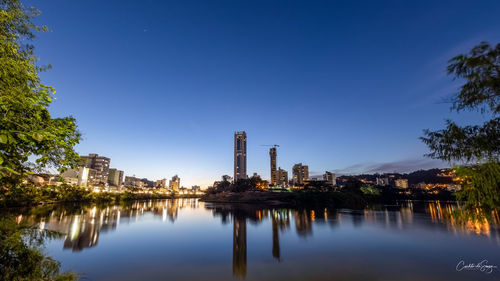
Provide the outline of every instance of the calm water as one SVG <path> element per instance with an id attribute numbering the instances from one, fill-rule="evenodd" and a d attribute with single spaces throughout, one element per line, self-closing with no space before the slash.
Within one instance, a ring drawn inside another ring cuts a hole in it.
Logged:
<path id="1" fill-rule="evenodd" d="M 38 208 L 17 217 L 34 223 L 40 222 L 40 227 L 65 233 L 65 238 L 46 242 L 46 253 L 62 262 L 63 270 L 72 270 L 82 275 L 83 280 L 336 280 L 500 280 L 500 231 L 496 225 L 472 222 L 459 226 L 450 215 L 455 206 L 436 202 L 405 203 L 361 211 L 326 209 L 273 209 L 244 205 L 217 205 L 200 202 L 195 199 L 180 199 L 131 203 L 127 205 L 107 206 L 53 206 Z M 457 271 L 456 266 L 462 260 L 466 263 L 478 263 L 487 259 L 489 265 L 499 266 L 490 274 L 478 271 Z"/>

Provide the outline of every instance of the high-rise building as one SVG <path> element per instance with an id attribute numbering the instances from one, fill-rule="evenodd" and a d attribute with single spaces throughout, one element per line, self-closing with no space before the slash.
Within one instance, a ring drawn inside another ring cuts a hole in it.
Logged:
<path id="1" fill-rule="evenodd" d="M 246 145 L 247 139 L 245 131 L 241 131 L 234 134 L 234 181 L 241 179 L 247 179 L 246 159 L 247 155 L 246 149 Z"/>
<path id="2" fill-rule="evenodd" d="M 121 187 L 123 183 L 123 179 L 124 173 L 123 171 L 112 168 L 113 169 L 109 169 L 108 180 L 108 184 L 112 186 L 114 186 Z"/>
<path id="3" fill-rule="evenodd" d="M 327 170 L 323 176 L 323 180 L 327 182 L 327 183 L 333 185 L 331 186 L 336 186 L 336 177 L 335 173 L 330 172 L 328 171 Z"/>
<path id="4" fill-rule="evenodd" d="M 309 180 L 309 176 L 308 167 L 307 165 L 302 165 L 302 163 L 299 163 L 294 165 L 292 170 L 293 180 L 293 184 L 298 186 L 303 185 L 306 180 Z"/>
<path id="5" fill-rule="evenodd" d="M 180 186 L 180 177 L 177 176 L 179 175 L 176 175 L 172 177 L 172 178 L 169 182 L 169 189 L 173 191 L 175 191 L 179 190 Z"/>
<path id="6" fill-rule="evenodd" d="M 280 168 L 276 171 L 275 170 L 275 174 L 277 174 L 277 180 L 276 184 L 280 186 L 288 186 L 288 173 L 287 171 Z"/>
<path id="7" fill-rule="evenodd" d="M 100 156 L 97 154 L 90 154 L 87 156 L 80 156 L 83 162 L 84 163 L 82 163 L 84 167 L 92 169 L 96 171 L 96 173 L 94 181 L 95 184 L 107 184 L 108 182 L 110 160 L 111 159 L 103 156 Z"/>
<path id="8" fill-rule="evenodd" d="M 269 151 L 270 159 L 270 185 L 273 186 L 277 184 L 278 178 L 279 175 L 278 175 L 276 167 L 277 167 L 277 154 L 276 147 L 272 147 Z"/>

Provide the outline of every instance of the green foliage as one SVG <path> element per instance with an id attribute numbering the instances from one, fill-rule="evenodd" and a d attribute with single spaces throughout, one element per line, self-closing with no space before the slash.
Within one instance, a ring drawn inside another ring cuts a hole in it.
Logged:
<path id="1" fill-rule="evenodd" d="M 456 168 L 456 176 L 463 178 L 462 186 L 462 190 L 457 193 L 457 199 L 464 203 L 467 209 L 472 209 L 479 208 L 488 211 L 500 208 L 500 164 L 493 162 L 488 162 L 488 163 Z"/>
<path id="2" fill-rule="evenodd" d="M 359 193 L 362 186 L 362 182 L 354 177 L 350 177 L 346 182 L 345 186 L 343 189 L 347 191 L 355 192 Z"/>
<path id="3" fill-rule="evenodd" d="M 364 195 L 379 196 L 380 194 L 380 193 L 379 189 L 373 186 L 369 186 L 365 187 L 361 187 L 360 189 L 361 191 Z"/>
<path id="4" fill-rule="evenodd" d="M 474 160 L 493 160 L 498 159 L 500 152 L 500 118 L 495 118 L 486 122 L 482 125 L 467 126 L 461 127 L 450 120 L 447 120 L 447 125 L 445 129 L 432 132 L 428 130 L 424 130 L 426 137 L 421 138 L 425 144 L 427 144 L 431 151 L 427 156 L 448 161 L 455 160 L 463 160 L 468 162 Z"/>
<path id="5" fill-rule="evenodd" d="M 80 140 L 80 135 L 73 117 L 57 118 L 51 118 L 48 108 L 52 101 L 55 90 L 49 86 L 42 84 L 38 73 L 46 68 L 37 65 L 38 60 L 34 53 L 34 47 L 26 42 L 34 37 L 34 32 L 48 30 L 44 27 L 35 26 L 31 20 L 39 14 L 35 8 L 26 8 L 17 0 L 0 0 L 0 115 L 0 187 L 9 188 L 19 184 L 23 177 L 35 168 L 55 167 L 60 168 L 76 165 L 79 158 L 73 148 Z M 36 158 L 34 166 L 28 163 L 30 156 Z"/>
<path id="6" fill-rule="evenodd" d="M 304 185 L 303 190 L 306 191 L 312 191 L 310 190 L 317 191 L 331 191 L 334 189 L 332 185 L 324 181 L 309 181 L 305 184 Z"/>
<path id="7" fill-rule="evenodd" d="M 13 280 L 24 281 L 54 280 L 63 281 L 77 280 L 77 275 L 70 272 L 60 274 L 60 263 L 50 257 L 44 255 L 41 248 L 45 239 L 51 239 L 59 236 L 60 234 L 48 231 L 41 231 L 35 227 L 29 226 L 24 223 L 17 224 L 12 216 L 0 217 L 0 281 L 9 281 Z"/>
<path id="8" fill-rule="evenodd" d="M 489 113 L 492 119 L 480 125 L 461 127 L 448 119 L 446 129 L 434 131 L 424 130 L 425 137 L 420 139 L 429 146 L 431 152 L 427 156 L 448 161 L 454 160 L 463 161 L 482 161 L 486 160 L 498 162 L 500 154 L 500 120 L 498 116 L 500 112 L 500 43 L 493 47 L 484 42 L 472 49 L 468 55 L 459 55 L 450 60 L 447 73 L 455 75 L 456 79 L 465 80 L 459 91 L 454 97 L 452 109 L 459 111 L 479 109 L 483 113 Z"/>
<path id="9" fill-rule="evenodd" d="M 20 184 L 11 187 L 0 192 L 0 207 L 13 206 L 21 206 L 37 204 L 43 202 L 69 202 L 92 201 L 91 192 L 85 188 L 67 184 L 63 184 L 58 186 L 54 185 L 44 186 L 42 187 L 30 184 Z"/>
<path id="10" fill-rule="evenodd" d="M 263 187 L 268 185 L 267 182 L 263 180 L 259 177 L 252 177 L 248 179 L 240 179 L 232 183 L 229 181 L 230 177 L 225 175 L 223 175 L 221 181 L 215 182 L 213 187 L 207 189 L 207 194 L 214 194 L 224 192 L 234 192 L 238 193 L 247 191 L 251 190 L 262 189 Z"/>
<path id="11" fill-rule="evenodd" d="M 461 90 L 455 98 L 452 107 L 458 111 L 466 109 L 473 110 L 479 107 L 483 113 L 488 110 L 496 114 L 500 113 L 500 43 L 493 47 L 484 41 L 471 50 L 469 55 L 459 55 L 451 59 L 448 68 L 448 73 L 453 74 L 458 78 L 465 79 L 465 84 L 461 86 Z"/>
<path id="12" fill-rule="evenodd" d="M 462 54 L 451 59 L 448 68 L 448 73 L 453 74 L 456 78 L 464 81 L 459 92 L 453 99 L 452 109 L 459 111 L 466 110 L 479 110 L 482 114 L 489 113 L 492 118 L 481 125 L 461 127 L 449 120 L 445 129 L 433 132 L 426 130 L 424 132 L 426 136 L 421 138 L 429 147 L 431 151 L 427 156 L 448 161 L 454 160 L 467 162 L 476 161 L 477 164 L 471 166 L 457 167 L 456 175 L 463 178 L 463 190 L 457 193 L 457 199 L 465 203 L 466 209 L 484 209 L 488 210 L 500 208 L 500 166 L 499 162 L 500 152 L 500 95 L 500 43 L 493 47 L 484 42 L 470 50 L 468 55 Z"/>

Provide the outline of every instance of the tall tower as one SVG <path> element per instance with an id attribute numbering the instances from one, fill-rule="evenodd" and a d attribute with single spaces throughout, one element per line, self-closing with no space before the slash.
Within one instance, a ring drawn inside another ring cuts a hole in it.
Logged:
<path id="1" fill-rule="evenodd" d="M 277 168 L 276 170 L 277 164 L 277 154 L 276 147 L 272 147 L 269 151 L 270 159 L 270 166 L 271 172 L 270 174 L 271 178 L 270 183 L 272 186 L 276 185 L 277 179 Z"/>
<path id="2" fill-rule="evenodd" d="M 235 132 L 234 139 L 234 181 L 237 181 L 239 179 L 247 179 L 246 158 L 247 155 L 246 150 L 246 145 L 247 139 L 245 131 Z"/>

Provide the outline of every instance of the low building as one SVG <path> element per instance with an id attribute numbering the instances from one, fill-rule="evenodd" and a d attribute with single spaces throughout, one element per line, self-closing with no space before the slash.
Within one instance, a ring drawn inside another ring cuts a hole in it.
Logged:
<path id="1" fill-rule="evenodd" d="M 381 186 L 388 186 L 389 184 L 389 178 L 387 177 L 377 177 L 376 180 L 376 185 Z"/>
<path id="2" fill-rule="evenodd" d="M 175 191 L 179 190 L 180 186 L 180 177 L 177 176 L 179 175 L 176 175 L 172 177 L 172 178 L 169 182 L 169 189 L 173 191 Z"/>
<path id="3" fill-rule="evenodd" d="M 325 174 L 323 176 L 323 180 L 332 185 L 332 186 L 336 186 L 336 177 L 335 173 L 330 172 L 326 171 L 325 170 Z"/>
<path id="4" fill-rule="evenodd" d="M 109 169 L 108 182 L 108 183 L 110 186 L 114 186 L 121 187 L 123 184 L 123 179 L 124 173 L 123 171 L 112 168 L 113 169 Z"/>
<path id="5" fill-rule="evenodd" d="M 408 188 L 408 179 L 397 179 L 394 181 L 395 187 L 402 188 Z"/>
<path id="6" fill-rule="evenodd" d="M 90 186 L 94 184 L 95 184 L 95 179 L 97 172 L 96 170 L 85 167 L 80 167 L 76 169 L 68 169 L 62 173 L 61 172 L 61 177 L 63 178 L 66 183 L 81 186 Z"/>
<path id="7" fill-rule="evenodd" d="M 125 187 L 132 188 L 142 188 L 144 187 L 144 183 L 141 180 L 141 179 L 131 176 L 126 176 L 124 182 Z"/>
<path id="8" fill-rule="evenodd" d="M 288 173 L 287 171 L 280 168 L 276 171 L 277 175 L 277 185 L 280 186 L 288 186 Z"/>
<path id="9" fill-rule="evenodd" d="M 156 181 L 155 186 L 157 188 L 167 188 L 167 181 L 164 177 L 164 179 L 158 180 Z"/>
<path id="10" fill-rule="evenodd" d="M 417 184 L 416 183 L 415 188 L 421 189 L 424 189 L 425 191 L 426 187 L 426 183 L 424 182 L 422 182 Z"/>
<path id="11" fill-rule="evenodd" d="M 155 187 L 155 182 L 151 181 L 146 178 L 142 178 L 141 180 L 143 183 L 143 187 L 150 188 L 151 188 Z"/>

